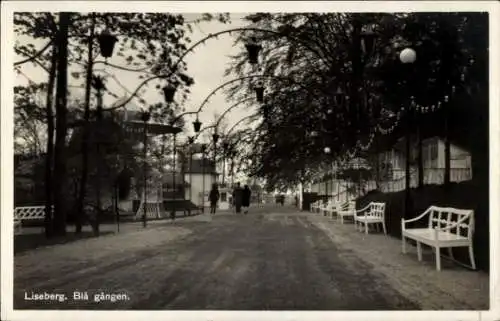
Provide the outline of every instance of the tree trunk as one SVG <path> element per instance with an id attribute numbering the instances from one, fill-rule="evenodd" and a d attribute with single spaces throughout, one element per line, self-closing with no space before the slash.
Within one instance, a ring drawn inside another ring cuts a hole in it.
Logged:
<path id="1" fill-rule="evenodd" d="M 83 219 L 85 214 L 84 211 L 84 206 L 86 194 L 88 177 L 89 146 L 88 142 L 89 136 L 90 104 L 91 84 L 93 64 L 93 55 L 92 57 L 93 47 L 94 25 L 91 26 L 90 33 L 91 31 L 88 44 L 88 60 L 86 68 L 86 79 L 84 111 L 84 120 L 82 138 L 82 166 L 78 200 L 77 200 L 75 229 L 75 233 L 79 234 L 82 230 Z"/>
<path id="2" fill-rule="evenodd" d="M 361 102 L 359 88 L 361 87 L 363 74 L 362 58 L 361 53 L 361 31 L 362 25 L 359 18 L 355 18 L 352 23 L 353 30 L 352 33 L 352 38 L 353 44 L 351 48 L 352 72 L 352 82 L 350 90 L 350 103 L 349 107 L 351 108 L 350 112 L 352 121 L 350 126 L 353 130 L 353 147 L 359 138 L 359 133 L 363 112 L 360 101 Z"/>
<path id="3" fill-rule="evenodd" d="M 53 98 L 58 55 L 57 51 L 57 47 L 54 43 L 52 50 L 51 64 L 48 83 L 46 105 L 47 129 L 47 150 L 45 162 L 45 219 L 44 217 L 45 233 L 46 237 L 49 238 L 53 235 L 53 202 L 52 173 L 53 163 L 54 141 L 54 127 Z"/>
<path id="4" fill-rule="evenodd" d="M 58 51 L 57 81 L 56 102 L 56 127 L 55 136 L 54 159 L 54 201 L 55 205 L 54 222 L 54 235 L 66 235 L 66 206 L 65 187 L 66 173 L 65 144 L 67 132 L 67 80 L 68 50 L 68 29 L 70 21 L 70 13 L 66 12 L 61 12 L 59 22 Z"/>

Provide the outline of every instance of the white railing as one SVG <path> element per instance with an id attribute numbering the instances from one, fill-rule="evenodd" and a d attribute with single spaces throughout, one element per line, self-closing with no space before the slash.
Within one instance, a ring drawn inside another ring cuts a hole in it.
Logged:
<path id="1" fill-rule="evenodd" d="M 354 193 L 349 193 L 346 189 L 346 184 L 343 183 L 339 193 L 332 194 L 328 197 L 336 201 L 344 202 L 350 199 L 361 197 L 369 192 L 377 189 L 377 184 L 375 180 L 363 182 L 363 185 L 360 192 L 356 184 L 352 185 L 355 186 Z M 393 179 L 388 181 L 380 181 L 378 184 L 378 189 L 384 193 L 398 192 L 404 190 L 406 186 L 405 177 L 405 170 L 393 170 Z M 424 174 L 423 181 L 424 185 L 440 185 L 444 184 L 444 178 L 445 168 L 424 168 Z M 450 182 L 460 182 L 470 180 L 472 179 L 471 168 L 452 168 L 450 171 Z M 410 188 L 414 188 L 418 187 L 418 170 L 412 167 L 410 175 Z M 323 189 L 320 189 L 318 194 L 323 195 L 325 192 L 321 193 Z"/>
<path id="2" fill-rule="evenodd" d="M 395 170 L 395 176 L 399 178 L 391 181 L 381 182 L 380 184 L 382 192 L 397 192 L 405 189 L 405 178 L 404 171 L 399 170 Z M 444 178 L 445 168 L 424 168 L 424 174 L 423 181 L 424 185 L 431 185 L 433 184 L 440 185 L 444 184 Z M 473 179 L 472 178 L 471 168 L 451 168 L 450 171 L 450 182 L 460 182 L 469 180 Z M 418 185 L 418 170 L 413 170 L 410 177 L 410 188 L 416 188 Z M 403 175 L 400 173 L 403 172 Z"/>

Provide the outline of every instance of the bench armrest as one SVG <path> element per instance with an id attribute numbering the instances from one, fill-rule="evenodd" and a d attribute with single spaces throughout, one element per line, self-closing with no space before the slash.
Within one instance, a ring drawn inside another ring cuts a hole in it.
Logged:
<path id="1" fill-rule="evenodd" d="M 371 205 L 371 203 L 369 204 L 363 208 L 359 210 L 356 210 L 356 213 L 360 213 L 370 209 Z"/>
<path id="2" fill-rule="evenodd" d="M 406 220 L 404 219 L 402 219 L 402 223 L 405 224 L 411 222 L 413 222 L 419 220 L 429 213 L 431 210 L 430 206 L 425 212 L 420 215 L 414 218 Z"/>

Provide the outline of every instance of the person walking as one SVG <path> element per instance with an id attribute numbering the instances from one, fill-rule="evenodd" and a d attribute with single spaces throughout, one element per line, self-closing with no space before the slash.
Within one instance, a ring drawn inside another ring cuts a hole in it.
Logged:
<path id="1" fill-rule="evenodd" d="M 236 212 L 237 213 L 241 213 L 241 210 L 243 198 L 243 190 L 240 186 L 240 184 L 241 183 L 237 182 L 233 191 L 233 200 Z"/>
<path id="2" fill-rule="evenodd" d="M 213 183 L 212 188 L 209 194 L 210 204 L 210 212 L 211 214 L 215 214 L 216 213 L 217 203 L 219 201 L 220 195 L 217 185 L 217 184 Z"/>
<path id="3" fill-rule="evenodd" d="M 242 197 L 242 207 L 245 207 L 244 214 L 247 214 L 249 209 L 251 196 L 251 190 L 250 190 L 248 185 L 245 185 L 243 190 Z"/>

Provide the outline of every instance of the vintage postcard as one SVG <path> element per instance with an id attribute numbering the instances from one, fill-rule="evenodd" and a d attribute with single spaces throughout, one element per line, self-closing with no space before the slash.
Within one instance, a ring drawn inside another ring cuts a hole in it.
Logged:
<path id="1" fill-rule="evenodd" d="M 499 191 L 499 80 L 500 4 L 493 1 L 422 2 L 384 1 L 256 2 L 124 1 L 9 1 L 2 3 L 1 214 L 1 320 L 78 320 L 91 319 L 150 320 L 326 320 L 500 320 Z"/>

